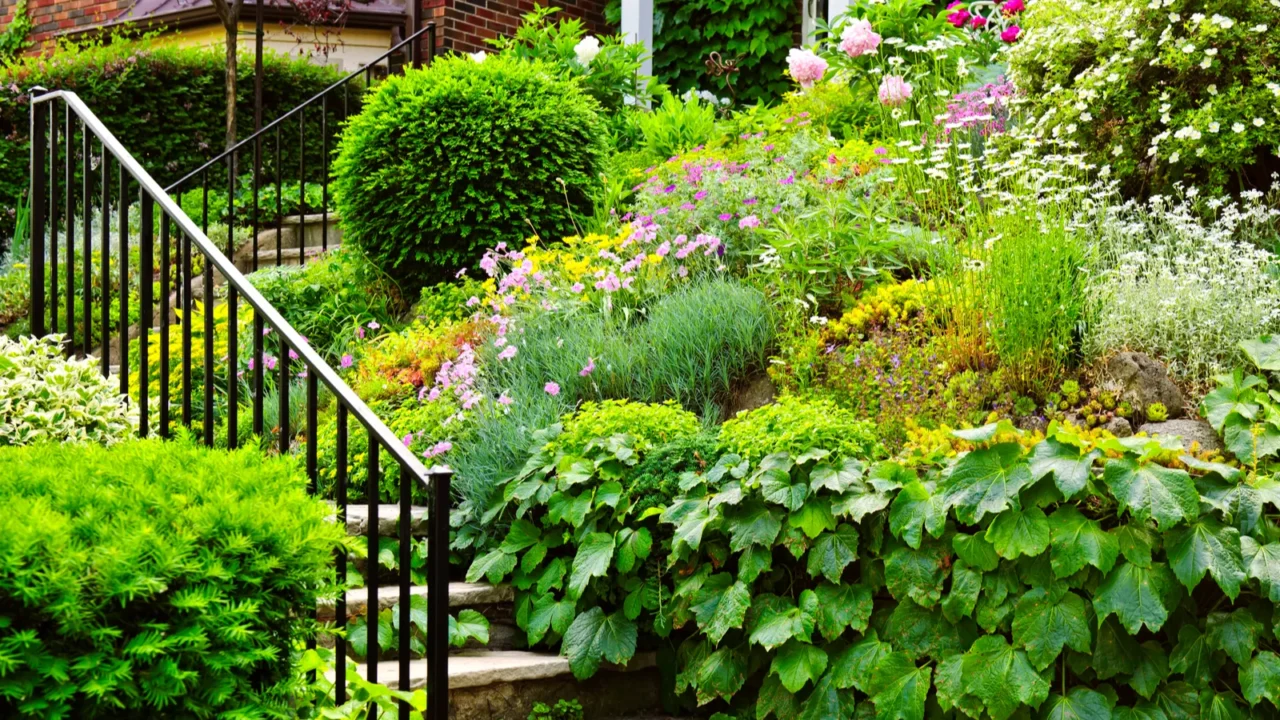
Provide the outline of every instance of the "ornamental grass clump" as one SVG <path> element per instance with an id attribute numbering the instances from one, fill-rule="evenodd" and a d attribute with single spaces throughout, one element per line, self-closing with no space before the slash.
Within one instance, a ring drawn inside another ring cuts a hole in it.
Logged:
<path id="1" fill-rule="evenodd" d="M 484 248 L 502 241 L 516 244 L 533 235 L 554 239 L 575 233 L 574 219 L 591 213 L 590 195 L 604 150 L 597 105 L 576 84 L 542 63 L 497 56 L 478 62 L 465 57 L 439 58 L 427 68 L 388 78 L 370 95 L 362 112 L 348 123 L 334 164 L 336 209 L 343 219 L 344 239 L 358 246 L 411 297 L 430 282 L 453 277 L 456 268 L 478 262 Z"/>

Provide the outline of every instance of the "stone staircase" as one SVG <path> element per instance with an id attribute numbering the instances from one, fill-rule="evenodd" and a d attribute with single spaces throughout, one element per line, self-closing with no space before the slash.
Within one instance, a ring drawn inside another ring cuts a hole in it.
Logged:
<path id="1" fill-rule="evenodd" d="M 449 588 L 451 615 L 468 608 L 481 612 L 490 621 L 490 640 L 485 647 L 473 643 L 451 652 L 449 661 L 450 717 L 456 720 L 526 720 L 535 701 L 552 705 L 560 699 L 578 699 L 589 719 L 631 717 L 661 708 L 661 685 L 655 652 L 641 652 L 625 667 L 607 667 L 585 682 L 578 682 L 572 674 L 567 659 L 546 650 L 526 650 L 525 633 L 517 627 L 514 618 L 514 591 L 510 586 L 481 583 L 451 582 Z M 379 609 L 389 609 L 400 601 L 400 593 L 390 572 L 381 571 L 377 598 Z M 398 537 L 399 506 L 381 505 L 375 520 L 380 536 Z M 347 533 L 363 536 L 370 522 L 367 505 L 348 505 Z M 368 602 L 368 588 L 358 588 L 347 592 L 346 605 L 349 619 L 365 614 Z M 378 663 L 377 680 L 391 687 L 398 687 L 398 662 L 390 660 Z M 425 687 L 427 662 L 419 658 L 411 666 L 411 689 Z M 413 508 L 411 532 L 416 536 L 426 535 L 426 507 Z M 335 607 L 331 601 L 321 603 L 316 612 L 321 620 L 333 620 Z M 413 586 L 411 595 L 428 595 L 426 586 Z M 361 663 L 358 670 L 367 678 L 368 667 Z M 363 561 L 355 568 L 363 573 Z"/>
<path id="2" fill-rule="evenodd" d="M 260 230 L 257 237 L 257 265 L 259 269 L 276 266 L 278 258 L 282 266 L 295 266 L 316 259 L 327 250 L 332 251 L 341 245 L 342 234 L 338 216 L 331 212 L 326 215 L 321 213 L 285 216 L 281 221 L 280 233 L 273 227 Z M 238 270 L 246 274 L 254 270 L 254 243 L 250 240 L 238 246 L 232 258 Z M 279 246 L 279 259 L 277 255 L 277 246 Z"/>

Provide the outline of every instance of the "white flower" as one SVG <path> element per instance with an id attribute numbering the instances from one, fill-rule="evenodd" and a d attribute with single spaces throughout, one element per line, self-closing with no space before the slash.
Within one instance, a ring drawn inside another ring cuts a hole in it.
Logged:
<path id="1" fill-rule="evenodd" d="M 1256 127 L 1264 127 L 1265 121 L 1261 118 L 1255 118 L 1253 121 L 1253 125 Z"/>
<path id="2" fill-rule="evenodd" d="M 1232 130 L 1237 133 L 1243 133 L 1245 130 L 1245 126 L 1239 122 L 1235 122 L 1232 126 Z"/>
<path id="3" fill-rule="evenodd" d="M 469 56 L 474 62 L 480 63 L 484 62 L 487 57 L 487 53 L 482 50 L 469 54 Z"/>
<path id="4" fill-rule="evenodd" d="M 1212 64 L 1212 60 L 1206 56 L 1199 64 L 1202 69 L 1209 69 Z"/>
<path id="5" fill-rule="evenodd" d="M 1214 133 L 1219 133 L 1220 125 L 1217 121 L 1209 122 L 1208 128 L 1209 132 Z"/>
<path id="6" fill-rule="evenodd" d="M 1218 92 L 1216 84 L 1211 84 L 1205 89 L 1211 96 L 1216 96 Z"/>
<path id="7" fill-rule="evenodd" d="M 601 42 L 594 36 L 589 36 L 585 37 L 574 46 L 574 51 L 578 61 L 585 66 L 590 64 L 600 52 L 601 48 Z"/>
<path id="8" fill-rule="evenodd" d="M 1196 49 L 1196 45 L 1189 43 L 1182 48 L 1182 51 L 1186 54 L 1192 54 Z"/>
<path id="9" fill-rule="evenodd" d="M 1204 51 L 1207 56 L 1213 57 L 1219 52 L 1216 48 L 1208 48 Z"/>
<path id="10" fill-rule="evenodd" d="M 1178 163 L 1180 158 L 1180 152 L 1174 152 L 1169 159 L 1170 163 Z"/>

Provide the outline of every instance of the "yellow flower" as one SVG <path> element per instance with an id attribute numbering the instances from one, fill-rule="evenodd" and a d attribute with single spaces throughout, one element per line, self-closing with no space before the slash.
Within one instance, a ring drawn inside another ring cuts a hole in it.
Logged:
<path id="1" fill-rule="evenodd" d="M 649 264 L 657 264 L 662 262 L 663 257 L 655 253 L 650 253 L 646 259 Z"/>

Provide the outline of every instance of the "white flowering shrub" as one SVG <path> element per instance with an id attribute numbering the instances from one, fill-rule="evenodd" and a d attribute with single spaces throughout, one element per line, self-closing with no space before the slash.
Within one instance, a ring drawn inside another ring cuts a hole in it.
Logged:
<path id="1" fill-rule="evenodd" d="M 1088 321 L 1084 335 L 1087 353 L 1097 356 L 1116 349 L 1140 350 L 1163 359 L 1173 373 L 1193 382 L 1204 382 L 1217 373 L 1228 372 L 1239 360 L 1237 348 L 1241 341 L 1280 330 L 1280 258 L 1261 246 L 1275 243 L 1274 227 L 1280 212 L 1263 201 L 1260 193 L 1248 190 L 1240 204 L 1215 199 L 1198 204 L 1156 196 L 1144 205 L 1132 201 L 1106 209 L 1096 221 L 1096 254 L 1087 280 Z"/>
<path id="2" fill-rule="evenodd" d="M 1031 101 L 1035 128 L 1043 134 L 1078 142 L 1098 163 L 1108 165 L 1130 190 L 1165 189 L 1178 180 L 1199 185 L 1202 190 L 1266 186 L 1275 162 L 1280 126 L 1280 48 L 1280 0 L 1041 0 L 1030 4 L 1024 18 L 1024 32 L 1009 54 L 1011 78 Z"/>
<path id="3" fill-rule="evenodd" d="M 125 439 L 136 431 L 138 420 L 136 408 L 117 392 L 112 381 L 100 374 L 98 360 L 91 358 L 83 360 L 67 359 L 61 352 L 61 335 L 42 338 L 25 337 L 15 340 L 0 336 L 0 446 L 18 446 L 44 442 L 90 442 L 110 445 Z"/>

